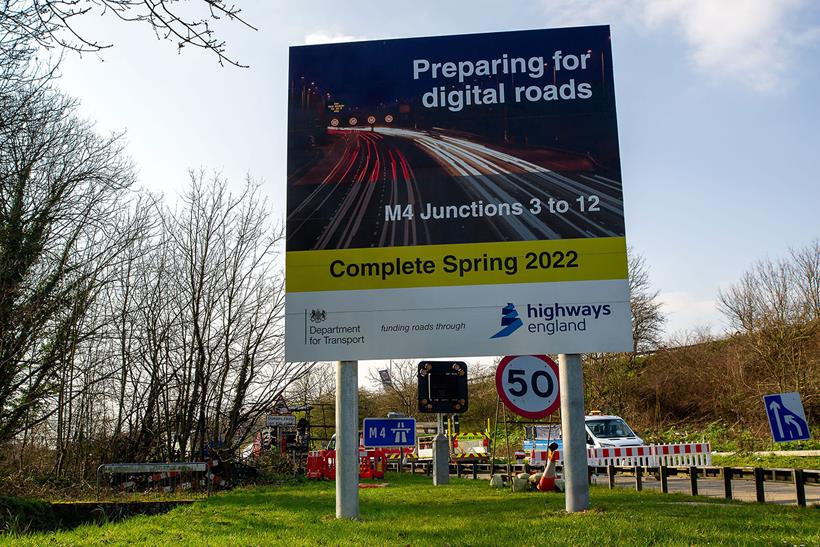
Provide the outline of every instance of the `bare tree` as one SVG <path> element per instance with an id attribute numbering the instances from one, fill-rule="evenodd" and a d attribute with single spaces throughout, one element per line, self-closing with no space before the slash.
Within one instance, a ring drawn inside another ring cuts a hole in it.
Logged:
<path id="1" fill-rule="evenodd" d="M 179 392 L 176 397 L 176 444 L 180 447 L 192 446 L 194 451 L 213 441 L 232 451 L 250 434 L 257 418 L 268 412 L 276 398 L 310 368 L 308 363 L 285 363 L 283 348 L 284 281 L 276 262 L 277 247 L 283 238 L 282 229 L 271 225 L 269 206 L 260 198 L 258 185 L 249 180 L 241 193 L 233 195 L 227 191 L 227 182 L 217 176 L 207 182 L 203 173 L 192 173 L 190 186 L 178 211 L 165 213 L 165 231 L 168 235 L 172 264 L 170 282 L 176 309 L 180 310 L 182 319 L 173 334 L 173 350 L 178 364 Z"/>
<path id="2" fill-rule="evenodd" d="M 398 411 L 407 416 L 415 416 L 418 412 L 418 366 L 416 361 L 408 360 L 391 360 L 389 368 L 391 381 L 390 386 L 382 386 L 383 397 L 379 400 L 382 406 L 379 410 L 382 415 L 389 411 Z M 369 380 L 375 384 L 382 384 L 379 375 L 371 370 L 369 374 Z"/>
<path id="3" fill-rule="evenodd" d="M 300 405 L 306 406 L 316 402 L 323 403 L 332 403 L 335 399 L 335 372 L 333 367 L 326 363 L 319 363 L 311 366 L 308 372 L 295 380 L 288 389 L 288 400 L 298 401 Z"/>
<path id="4" fill-rule="evenodd" d="M 661 310 L 662 304 L 658 299 L 659 291 L 652 291 L 648 267 L 643 256 L 637 253 L 630 248 L 628 254 L 629 287 L 630 291 L 630 304 L 633 327 L 633 353 L 655 349 L 659 346 L 662 340 L 665 318 Z"/>
<path id="5" fill-rule="evenodd" d="M 655 349 L 661 344 L 665 319 L 661 310 L 663 305 L 658 299 L 658 291 L 652 291 L 648 267 L 643 257 L 630 248 L 628 252 L 630 303 L 632 322 L 632 351 L 627 353 L 611 353 L 591 354 L 586 356 L 585 379 L 587 397 L 591 405 L 623 413 L 629 405 L 630 392 L 643 364 L 641 353 Z"/>
<path id="6" fill-rule="evenodd" d="M 793 390 L 804 392 L 809 404 L 817 397 L 817 360 L 810 347 L 811 342 L 820 330 L 820 307 L 820 284 L 818 277 L 820 262 L 820 244 L 816 241 L 809 246 L 792 252 L 789 258 L 780 260 L 764 259 L 753 265 L 736 284 L 719 293 L 719 307 L 735 330 L 744 336 L 745 345 L 754 353 L 754 363 L 748 364 L 759 384 L 758 392 L 762 393 L 768 390 L 788 391 Z"/>
<path id="7" fill-rule="evenodd" d="M 791 251 L 791 267 L 796 287 L 798 305 L 803 309 L 797 314 L 805 322 L 810 322 L 820 320 L 820 239 L 815 239 L 812 243 L 801 249 Z"/>
<path id="8" fill-rule="evenodd" d="M 86 333 L 77 330 L 80 318 L 141 228 L 140 219 L 124 223 L 118 212 L 130 202 L 129 189 L 134 179 L 131 165 L 125 156 L 120 135 L 98 136 L 91 125 L 75 116 L 76 102 L 53 89 L 46 82 L 21 80 L 18 85 L 4 88 L 0 94 L 0 441 L 49 416 L 54 408 L 44 408 L 44 402 L 60 386 L 56 375 Z"/>
<path id="9" fill-rule="evenodd" d="M 123 21 L 142 23 L 151 28 L 158 39 L 175 42 L 179 51 L 187 47 L 200 48 L 214 53 L 220 64 L 226 63 L 237 66 L 244 66 L 226 54 L 226 42 L 217 36 L 214 27 L 222 20 L 233 21 L 251 29 L 256 30 L 251 24 L 242 18 L 241 9 L 222 0 L 202 0 L 184 3 L 173 0 L 6 0 L 0 4 L 0 29 L 6 38 L 6 43 L 18 42 L 33 43 L 46 48 L 56 47 L 81 52 L 96 52 L 109 48 L 112 44 L 103 43 L 88 34 L 79 22 L 94 15 L 115 17 Z"/>

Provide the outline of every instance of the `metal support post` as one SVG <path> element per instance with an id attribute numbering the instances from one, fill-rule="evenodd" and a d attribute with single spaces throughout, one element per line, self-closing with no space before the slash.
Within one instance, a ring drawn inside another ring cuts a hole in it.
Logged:
<path id="1" fill-rule="evenodd" d="M 757 502 L 761 503 L 765 503 L 764 473 L 762 468 L 756 467 L 754 470 L 754 475 L 756 494 L 756 498 Z"/>
<path id="2" fill-rule="evenodd" d="M 793 469 L 792 474 L 793 479 L 795 487 L 797 505 L 801 507 L 805 507 L 807 506 L 805 490 L 805 482 L 804 473 L 802 469 Z"/>
<path id="3" fill-rule="evenodd" d="M 724 494 L 726 499 L 733 499 L 732 482 L 732 476 L 733 472 L 731 467 L 722 467 L 722 474 L 724 485 Z"/>
<path id="4" fill-rule="evenodd" d="M 698 468 L 695 466 L 689 466 L 689 473 L 691 496 L 698 496 L 698 481 L 697 477 L 698 473 Z"/>
<path id="5" fill-rule="evenodd" d="M 660 468 L 660 472 L 661 488 L 662 493 L 669 493 L 668 484 L 669 471 L 667 466 L 661 464 Z"/>
<path id="6" fill-rule="evenodd" d="M 336 367 L 336 517 L 340 519 L 357 519 L 359 514 L 359 499 L 358 495 L 359 467 L 358 403 L 358 394 L 357 361 L 337 361 Z"/>
<path id="7" fill-rule="evenodd" d="M 566 490 L 565 507 L 567 512 L 579 512 L 589 508 L 589 486 L 587 476 L 587 460 L 584 403 L 582 360 L 580 354 L 559 354 L 559 382 L 561 398 L 560 408 L 561 410 L 564 457 L 564 475 Z"/>
<path id="8" fill-rule="evenodd" d="M 438 422 L 437 433 L 433 441 L 433 485 L 441 485 L 448 484 L 449 480 L 449 444 L 446 436 L 444 433 L 444 414 L 437 414 Z"/>

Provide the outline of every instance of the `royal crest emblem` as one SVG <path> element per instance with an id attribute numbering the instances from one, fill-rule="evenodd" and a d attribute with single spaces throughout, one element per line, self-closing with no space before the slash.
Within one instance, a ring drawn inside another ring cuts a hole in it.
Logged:
<path id="1" fill-rule="evenodd" d="M 326 318 L 326 311 L 321 309 L 315 309 L 311 310 L 310 319 L 312 322 L 318 323 L 323 322 Z"/>

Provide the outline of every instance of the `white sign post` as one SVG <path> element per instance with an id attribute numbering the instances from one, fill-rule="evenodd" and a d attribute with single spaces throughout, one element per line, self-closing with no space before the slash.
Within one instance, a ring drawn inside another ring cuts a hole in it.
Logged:
<path id="1" fill-rule="evenodd" d="M 588 466 L 586 451 L 585 421 L 582 364 L 582 360 L 580 354 L 560 354 L 559 359 L 559 367 L 560 389 L 562 394 L 561 405 L 562 432 L 564 456 L 564 477 L 566 488 L 565 508 L 567 512 L 585 511 L 589 506 Z"/>
<path id="2" fill-rule="evenodd" d="M 358 396 L 357 361 L 337 361 L 336 366 L 336 385 L 337 389 L 335 414 L 336 418 L 336 518 L 354 519 L 358 517 L 359 511 L 358 485 L 359 477 L 358 402 Z"/>

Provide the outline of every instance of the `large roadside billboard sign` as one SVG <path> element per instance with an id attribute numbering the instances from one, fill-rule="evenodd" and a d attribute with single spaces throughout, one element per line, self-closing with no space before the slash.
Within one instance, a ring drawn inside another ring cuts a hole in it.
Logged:
<path id="1" fill-rule="evenodd" d="M 288 141 L 286 280 L 286 358 L 293 361 L 624 351 L 632 347 L 622 193 L 609 27 L 587 27 L 291 47 L 290 51 Z"/>

